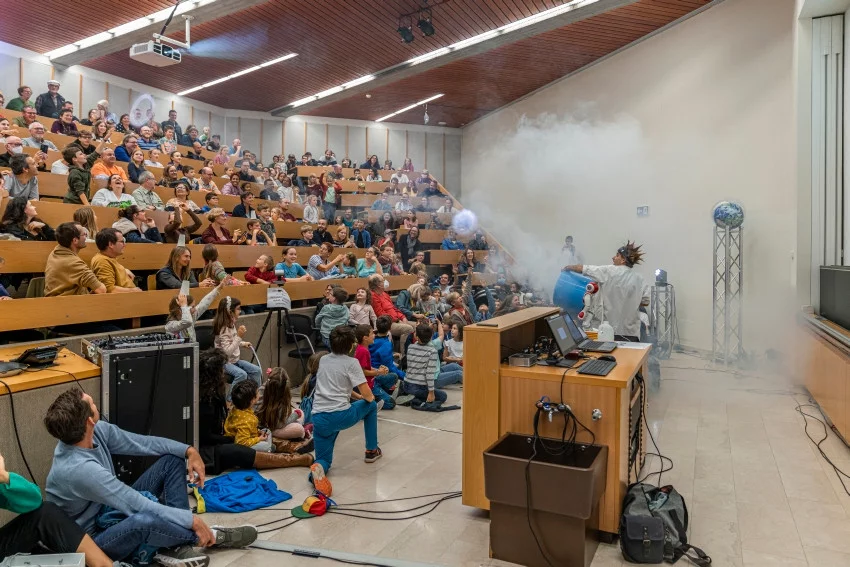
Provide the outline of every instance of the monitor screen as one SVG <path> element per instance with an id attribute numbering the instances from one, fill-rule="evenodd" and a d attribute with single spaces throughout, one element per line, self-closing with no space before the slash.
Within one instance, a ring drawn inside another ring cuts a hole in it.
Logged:
<path id="1" fill-rule="evenodd" d="M 571 335 L 577 344 L 581 344 L 583 341 L 587 340 L 587 335 L 576 321 L 569 312 L 565 312 L 564 319 Z"/>
<path id="2" fill-rule="evenodd" d="M 572 337 L 563 317 L 560 315 L 553 315 L 547 318 L 547 322 L 560 351 L 562 356 L 574 349 L 576 346 L 576 342 Z"/>

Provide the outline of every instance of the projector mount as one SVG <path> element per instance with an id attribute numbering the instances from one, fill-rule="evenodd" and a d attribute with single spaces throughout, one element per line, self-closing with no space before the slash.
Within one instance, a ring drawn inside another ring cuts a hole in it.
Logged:
<path id="1" fill-rule="evenodd" d="M 164 42 L 187 50 L 190 48 L 190 23 L 194 18 L 192 15 L 184 15 L 182 16 L 185 21 L 185 42 L 181 42 L 177 40 L 171 39 L 165 36 L 165 32 L 182 0 L 176 0 L 174 8 L 169 16 L 164 23 L 160 32 L 152 34 L 155 42 L 160 43 Z"/>

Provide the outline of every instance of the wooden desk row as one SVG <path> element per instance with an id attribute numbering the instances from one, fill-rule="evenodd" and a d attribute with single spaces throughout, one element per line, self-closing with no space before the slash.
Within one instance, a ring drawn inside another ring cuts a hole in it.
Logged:
<path id="1" fill-rule="evenodd" d="M 178 290 L 158 290 L 131 294 L 108 294 L 50 297 L 11 300 L 0 302 L 0 331 L 9 331 L 113 320 L 130 319 L 167 314 L 169 302 Z M 353 295 L 359 287 L 367 286 L 366 278 L 347 278 L 343 279 L 287 283 L 285 287 L 292 300 L 316 299 L 323 296 L 326 286 L 332 282 L 340 285 Z M 213 304 L 214 309 L 220 300 L 227 296 L 239 298 L 243 305 L 265 305 L 268 286 L 257 284 L 226 287 Z M 414 283 L 414 276 L 393 276 L 387 278 L 391 290 L 405 289 Z M 209 292 L 209 288 L 192 288 L 191 293 L 197 302 Z"/>
<path id="2" fill-rule="evenodd" d="M 5 263 L 0 269 L 1 273 L 15 273 L 36 274 L 43 273 L 48 256 L 56 246 L 56 242 L 17 242 L 0 240 L 0 257 L 5 258 Z M 167 264 L 173 245 L 127 244 L 119 261 L 123 266 L 131 270 L 158 270 Z M 250 268 L 260 255 L 271 255 L 275 262 L 282 262 L 287 246 L 218 246 L 219 260 L 227 270 Z M 192 253 L 191 267 L 195 269 L 203 268 L 204 262 L 202 255 L 204 245 L 187 244 Z M 317 247 L 297 247 L 298 255 L 297 262 L 305 267 L 312 255 L 317 253 Z M 80 252 L 80 257 L 88 263 L 98 250 L 92 242 Z M 352 252 L 359 258 L 364 257 L 366 249 L 345 249 L 345 253 Z"/>
<path id="3" fill-rule="evenodd" d="M 319 176 L 323 173 L 331 172 L 334 166 L 309 166 L 297 165 L 297 173 L 299 177 L 307 177 L 311 175 Z M 358 166 L 350 168 L 342 168 L 342 173 L 345 178 L 353 177 L 355 169 L 359 169 L 361 175 L 365 179 L 371 170 L 367 168 L 362 168 Z M 378 168 L 382 177 L 387 179 L 382 183 L 389 183 L 390 178 L 397 170 L 385 170 Z M 404 172 L 408 178 L 414 180 L 419 178 L 422 174 L 421 170 L 420 172 Z"/>
<path id="4" fill-rule="evenodd" d="M 845 441 L 850 439 L 850 331 L 830 321 L 811 314 L 801 314 L 798 319 L 799 353 L 803 356 L 795 356 L 797 374 L 801 377 L 806 387 L 829 419 L 837 432 Z"/>

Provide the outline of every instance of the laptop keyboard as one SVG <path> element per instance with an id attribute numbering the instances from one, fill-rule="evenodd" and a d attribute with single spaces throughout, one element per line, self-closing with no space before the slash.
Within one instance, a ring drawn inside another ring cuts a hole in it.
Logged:
<path id="1" fill-rule="evenodd" d="M 616 343 L 608 342 L 603 342 L 588 340 L 587 342 L 583 343 L 581 348 L 585 350 L 600 349 L 608 349 L 616 346 Z"/>
<path id="2" fill-rule="evenodd" d="M 595 359 L 588 360 L 578 368 L 578 373 L 599 376 L 605 376 L 616 366 L 616 362 Z"/>

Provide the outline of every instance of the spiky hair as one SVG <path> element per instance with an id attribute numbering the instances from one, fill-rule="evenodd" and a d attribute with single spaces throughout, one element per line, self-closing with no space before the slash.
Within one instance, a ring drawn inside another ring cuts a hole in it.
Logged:
<path id="1" fill-rule="evenodd" d="M 619 252 L 624 258 L 630 266 L 636 265 L 642 262 L 644 252 L 641 251 L 642 245 L 636 245 L 634 242 L 628 241 L 625 245 L 621 247 Z"/>

